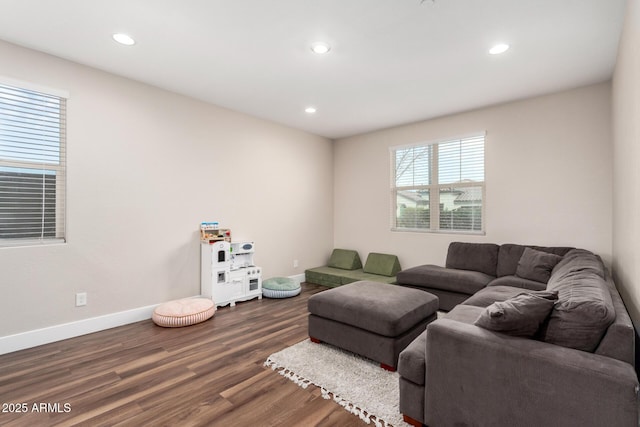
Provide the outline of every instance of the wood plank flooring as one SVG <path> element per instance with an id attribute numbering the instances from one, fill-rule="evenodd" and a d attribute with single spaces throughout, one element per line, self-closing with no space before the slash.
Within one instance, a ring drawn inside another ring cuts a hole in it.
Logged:
<path id="1" fill-rule="evenodd" d="M 304 283 L 301 295 L 293 298 L 255 300 L 239 303 L 234 307 L 219 308 L 214 317 L 206 322 L 186 328 L 160 328 L 149 320 L 67 340 L 0 356 L 0 425 L 7 426 L 309 426 L 362 426 L 367 425 L 331 400 L 324 400 L 316 387 L 302 389 L 263 365 L 268 355 L 307 338 L 307 301 L 310 296 L 327 288 Z"/>

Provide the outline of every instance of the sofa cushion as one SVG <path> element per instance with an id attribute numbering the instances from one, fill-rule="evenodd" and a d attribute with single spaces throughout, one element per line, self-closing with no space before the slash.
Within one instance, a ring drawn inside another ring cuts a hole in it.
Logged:
<path id="1" fill-rule="evenodd" d="M 591 272 L 599 276 L 604 279 L 605 275 L 604 267 L 600 258 L 591 252 L 583 249 L 573 249 L 566 254 L 563 258 L 554 268 L 552 272 L 552 276 L 556 282 L 565 276 L 573 274 L 578 271 Z"/>
<path id="2" fill-rule="evenodd" d="M 513 275 L 499 277 L 489 283 L 487 287 L 500 286 L 507 286 L 530 290 L 537 291 L 546 289 L 547 284 L 523 278 Z"/>
<path id="3" fill-rule="evenodd" d="M 495 244 L 487 243 L 475 243 L 453 242 L 449 245 L 446 262 L 447 268 L 480 272 L 490 276 L 496 276 L 496 270 L 499 246 Z"/>
<path id="4" fill-rule="evenodd" d="M 305 270 L 305 281 L 311 283 L 334 287 L 339 286 L 343 284 L 343 273 L 349 271 L 326 266 L 323 266 Z M 354 270 L 358 272 L 362 270 Z"/>
<path id="5" fill-rule="evenodd" d="M 455 307 L 443 317 L 447 319 L 452 320 L 472 325 L 482 312 L 484 308 L 475 306 L 461 304 Z"/>
<path id="6" fill-rule="evenodd" d="M 400 271 L 397 276 L 397 282 L 401 284 L 419 287 L 440 289 L 448 291 L 471 295 L 486 287 L 495 277 L 480 272 L 454 269 L 433 265 L 423 265 Z"/>
<path id="7" fill-rule="evenodd" d="M 357 251 L 353 250 L 338 249 L 334 249 L 327 265 L 329 267 L 330 267 L 348 270 L 354 270 L 362 268 L 361 260 Z"/>
<path id="8" fill-rule="evenodd" d="M 400 376 L 416 384 L 421 385 L 425 385 L 425 367 L 426 345 L 426 331 L 425 331 L 410 343 L 399 355 L 398 368 L 398 372 Z"/>
<path id="9" fill-rule="evenodd" d="M 305 281 L 311 283 L 318 284 L 331 287 L 335 287 L 363 280 L 367 280 L 372 281 L 391 284 L 395 284 L 396 280 L 396 276 L 391 276 L 391 277 L 366 273 L 362 269 L 352 270 L 346 270 L 325 266 L 305 270 Z"/>
<path id="10" fill-rule="evenodd" d="M 396 255 L 376 253 L 370 253 L 367 257 L 363 270 L 366 273 L 386 276 L 390 277 L 395 276 L 401 269 L 399 261 Z"/>
<path id="11" fill-rule="evenodd" d="M 592 352 L 596 349 L 607 329 L 615 318 L 615 309 L 606 282 L 599 274 L 602 266 L 598 257 L 587 251 L 580 250 L 566 255 L 571 257 L 572 261 L 563 265 L 559 269 L 555 269 L 546 289 L 558 291 L 559 299 L 552 310 L 548 320 L 541 333 L 541 339 L 550 343 L 580 350 Z"/>
<path id="12" fill-rule="evenodd" d="M 548 283 L 552 270 L 562 258 L 561 256 L 533 249 L 526 247 L 517 265 L 516 276 L 527 279 L 543 283 Z"/>
<path id="13" fill-rule="evenodd" d="M 479 307 L 486 307 L 498 301 L 505 301 L 523 292 L 523 289 L 510 286 L 488 286 L 473 295 L 462 303 L 463 305 L 467 305 Z"/>
<path id="14" fill-rule="evenodd" d="M 533 291 L 521 293 L 505 301 L 496 302 L 485 308 L 474 324 L 486 329 L 514 336 L 527 337 L 533 337 L 549 314 L 555 302 L 558 298 L 558 291 Z"/>
<path id="15" fill-rule="evenodd" d="M 565 247 L 551 247 L 529 246 L 514 244 L 502 244 L 499 249 L 496 276 L 499 277 L 510 275 L 515 275 L 518 263 L 526 247 L 545 252 L 563 256 L 573 248 Z"/>
<path id="16" fill-rule="evenodd" d="M 386 276 L 377 274 L 367 273 L 361 269 L 349 271 L 343 270 L 341 272 L 341 283 L 342 285 L 364 280 L 391 284 L 395 284 L 396 280 L 396 276 Z"/>

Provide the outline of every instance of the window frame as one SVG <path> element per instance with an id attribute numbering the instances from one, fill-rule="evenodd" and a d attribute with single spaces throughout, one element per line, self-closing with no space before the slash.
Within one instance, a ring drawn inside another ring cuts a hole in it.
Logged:
<path id="1" fill-rule="evenodd" d="M 0 238 L 0 248 L 52 245 L 67 243 L 67 177 L 68 168 L 66 151 L 68 143 L 67 139 L 68 127 L 68 102 L 70 97 L 67 91 L 51 88 L 28 82 L 0 76 L 0 84 L 19 91 L 34 92 L 44 96 L 58 98 L 60 103 L 60 110 L 59 114 L 60 120 L 58 155 L 59 160 L 57 163 L 44 161 L 0 158 L 0 168 L 7 168 L 41 170 L 43 175 L 48 171 L 55 172 L 55 236 L 44 236 L 43 230 L 40 237 Z M 43 198 L 45 197 L 43 188 Z"/>
<path id="2" fill-rule="evenodd" d="M 486 131 L 459 136 L 390 147 L 390 202 L 390 228 L 392 232 L 407 232 L 476 235 L 486 235 Z M 483 181 L 477 181 L 446 183 L 439 183 L 439 149 L 441 145 L 459 141 L 472 140 L 482 138 L 482 150 Z M 466 229 L 449 229 L 441 228 L 440 217 L 440 194 L 443 189 L 454 189 L 457 188 L 481 188 L 480 230 Z M 428 166 L 429 176 L 429 183 L 417 185 L 397 185 L 396 174 L 396 153 L 402 149 L 430 147 Z M 404 227 L 398 226 L 398 191 L 412 191 L 427 191 L 429 196 L 429 228 L 415 227 Z"/>

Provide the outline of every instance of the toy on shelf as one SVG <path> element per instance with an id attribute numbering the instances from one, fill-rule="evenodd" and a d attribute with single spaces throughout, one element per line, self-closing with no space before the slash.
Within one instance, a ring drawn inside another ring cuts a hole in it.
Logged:
<path id="1" fill-rule="evenodd" d="M 202 222 L 200 226 L 200 238 L 201 242 L 206 243 L 212 244 L 216 242 L 221 241 L 231 242 L 231 230 L 229 229 L 220 228 L 219 223 L 217 222 Z"/>

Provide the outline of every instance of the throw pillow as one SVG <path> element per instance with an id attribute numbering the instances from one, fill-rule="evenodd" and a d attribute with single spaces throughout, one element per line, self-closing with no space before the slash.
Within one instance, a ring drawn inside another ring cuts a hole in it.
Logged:
<path id="1" fill-rule="evenodd" d="M 526 247 L 518 263 L 516 271 L 516 276 L 526 279 L 533 280 L 538 282 L 547 283 L 551 275 L 553 268 L 562 260 L 561 256 L 533 249 Z"/>
<path id="2" fill-rule="evenodd" d="M 490 330 L 503 333 L 514 336 L 525 337 L 533 337 L 536 333 L 551 311 L 559 294 L 555 291 L 538 291 L 521 293 L 507 300 L 500 302 L 496 302 L 486 307 L 474 323 L 474 325 Z"/>

